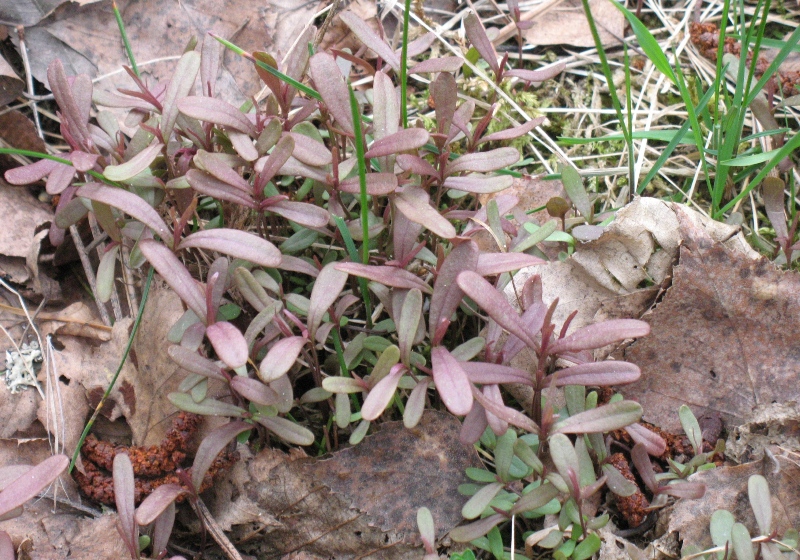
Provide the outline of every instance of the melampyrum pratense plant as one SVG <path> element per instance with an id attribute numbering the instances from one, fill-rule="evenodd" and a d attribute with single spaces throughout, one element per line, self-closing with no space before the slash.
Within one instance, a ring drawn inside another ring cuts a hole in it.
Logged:
<path id="1" fill-rule="evenodd" d="M 497 289 L 510 281 L 509 273 L 544 261 L 532 254 L 548 229 L 525 228 L 529 219 L 514 195 L 502 194 L 480 209 L 474 195 L 500 193 L 514 182 L 507 169 L 521 159 L 515 148 L 493 146 L 529 133 L 542 119 L 486 135 L 495 107 L 485 111 L 458 97 L 459 57 L 431 58 L 408 67 L 409 74 L 430 76 L 430 94 L 435 106 L 435 129 L 401 127 L 405 90 L 394 85 L 399 70 L 408 63 L 358 17 L 344 12 L 340 18 L 378 58 L 373 62 L 352 54 L 311 53 L 314 28 L 307 28 L 280 64 L 268 53 L 247 53 L 270 92 L 264 101 L 240 109 L 215 96 L 220 45 L 208 36 L 200 49 L 183 53 L 169 82 L 149 84 L 130 70 L 135 89 L 109 93 L 94 92 L 88 76 L 67 77 L 59 60 L 47 71 L 69 151 L 5 173 L 12 184 L 31 184 L 46 177 L 47 193 L 61 195 L 50 237 L 55 245 L 63 241 L 65 230 L 91 213 L 110 241 L 96 274 L 100 299 L 110 297 L 117 265 L 136 269 L 149 262 L 188 307 L 169 333 L 169 355 L 189 373 L 169 399 L 181 410 L 235 419 L 208 435 L 198 449 L 191 482 L 160 488 L 133 513 L 130 470 L 122 461 L 114 466 L 126 540 L 134 558 L 140 553 L 134 521 L 158 526 L 156 554 L 162 553 L 174 516 L 173 500 L 182 493 L 197 502 L 196 490 L 217 453 L 243 432 L 256 429 L 291 444 L 330 450 L 336 431 L 356 444 L 382 415 L 401 413 L 406 426 L 415 427 L 426 407 L 443 406 L 464 420 L 461 439 L 472 444 L 481 439 L 494 450 L 496 471 L 464 508 L 465 518 L 482 518 L 451 533 L 456 540 L 476 540 L 513 515 L 535 519 L 556 506 L 580 550 L 595 550 L 596 530 L 608 517 L 597 516 L 589 498 L 606 484 L 619 493 L 630 491 L 623 477 L 605 461 L 604 433 L 624 427 L 652 455 L 663 453 L 664 441 L 638 424 L 642 407 L 617 397 L 602 405 L 586 386 L 622 385 L 640 377 L 636 365 L 614 361 L 593 362 L 592 350 L 649 333 L 646 322 L 616 319 L 574 330 L 551 322 L 556 305 L 543 302 L 540 279 L 534 276 L 521 287 L 516 309 Z M 507 78 L 478 18 L 469 18 L 468 38 L 500 81 Z M 503 384 L 530 385 L 534 397 L 514 408 L 504 403 Z M 105 107 L 125 109 L 136 133 L 126 136 Z M 496 250 L 480 250 L 472 236 L 487 228 L 499 242 Z M 353 68 L 372 78 L 371 87 L 354 91 L 348 81 Z M 425 54 L 433 38 L 426 36 L 407 45 L 410 59 Z M 218 400 L 207 395 L 209 378 L 226 384 L 229 396 Z M 224 227 L 233 212 L 247 213 L 246 230 Z M 510 361 L 524 349 L 535 356 L 528 368 L 513 367 Z M 554 410 L 555 391 L 565 387 L 566 408 Z M 553 72 L 526 72 L 524 81 L 547 80 Z M 480 330 L 473 316 L 486 314 L 486 337 L 475 336 Z M 526 479 L 522 495 L 511 492 L 513 482 Z M 508 508 L 492 505 L 502 490 Z"/>

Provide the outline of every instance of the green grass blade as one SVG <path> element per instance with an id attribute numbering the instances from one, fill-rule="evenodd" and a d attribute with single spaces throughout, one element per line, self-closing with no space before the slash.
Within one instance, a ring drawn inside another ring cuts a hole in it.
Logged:
<path id="1" fill-rule="evenodd" d="M 292 78 L 263 62 L 256 59 L 249 53 L 232 43 L 213 33 L 208 33 L 214 38 L 231 51 L 250 60 L 260 68 L 261 68 L 288 84 L 312 98 L 321 101 L 322 97 L 317 91 L 306 85 Z"/>
<path id="2" fill-rule="evenodd" d="M 409 15 L 411 7 L 411 0 L 404 0 L 402 38 L 400 76 L 400 86 L 401 90 L 400 94 L 401 106 L 401 120 L 403 128 L 408 128 L 407 89 L 408 43 Z"/>
<path id="3" fill-rule="evenodd" d="M 126 31 L 126 29 L 121 14 L 115 1 L 112 1 L 112 8 L 120 33 L 127 57 L 131 65 L 131 69 L 138 78 L 140 75 Z"/>
<path id="4" fill-rule="evenodd" d="M 72 457 L 69 467 L 68 472 L 72 472 L 82 445 L 111 392 L 126 361 L 142 320 L 144 310 L 149 294 L 155 270 L 151 265 L 146 281 L 137 315 L 131 331 L 129 339 L 121 358 L 119 366 L 110 383 L 95 409 L 93 414 L 87 423 L 82 433 Z"/>
<path id="5" fill-rule="evenodd" d="M 615 0 L 611 0 L 612 4 L 620 10 L 626 18 L 630 24 L 632 29 L 638 40 L 641 48 L 656 67 L 660 71 L 674 83 L 677 83 L 676 77 L 672 69 L 666 56 L 657 41 L 644 24 L 631 12 Z"/>

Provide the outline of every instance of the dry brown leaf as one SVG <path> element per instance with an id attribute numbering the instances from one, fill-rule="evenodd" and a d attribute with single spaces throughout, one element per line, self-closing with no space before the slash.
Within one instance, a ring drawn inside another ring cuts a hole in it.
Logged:
<path id="1" fill-rule="evenodd" d="M 282 0 L 264 5 L 243 0 L 226 1 L 222 11 L 217 0 L 191 0 L 179 2 L 165 2 L 157 0 L 118 2 L 137 63 L 148 84 L 171 78 L 177 59 L 193 35 L 201 42 L 209 30 L 232 41 L 247 51 L 267 50 L 278 58 L 289 49 L 302 27 L 312 20 L 317 4 L 303 0 Z M 84 6 L 70 5 L 59 11 L 58 17 L 51 18 L 25 32 L 32 55 L 31 65 L 34 76 L 47 85 L 46 67 L 53 58 L 62 59 L 68 75 L 85 72 L 92 77 L 108 76 L 94 85 L 107 92 L 116 86 L 131 89 L 135 86 L 126 74 L 118 72 L 123 65 L 129 65 L 120 41 L 118 29 L 109 2 L 99 2 Z M 216 92 L 234 102 L 240 102 L 260 89 L 261 85 L 251 63 L 232 53 L 226 51 Z M 164 57 L 175 57 L 175 60 L 161 61 Z"/>
<path id="2" fill-rule="evenodd" d="M 581 0 L 565 0 L 553 8 L 533 19 L 533 26 L 524 33 L 525 40 L 528 44 L 539 45 L 546 45 L 565 44 L 577 47 L 594 47 L 595 45 L 583 8 Z M 602 42 L 604 46 L 618 45 L 624 34 L 625 19 L 622 13 L 609 2 L 602 0 L 590 0 L 589 4 Z"/>
<path id="3" fill-rule="evenodd" d="M 266 449 L 250 460 L 244 460 L 232 469 L 232 489 L 219 491 L 225 484 L 219 484 L 212 511 L 223 526 L 234 524 L 234 540 L 241 551 L 261 557 L 300 553 L 338 559 L 366 557 L 396 560 L 422 557 L 422 547 L 407 542 L 416 538 L 416 509 L 424 505 L 431 510 L 439 538 L 461 521 L 460 509 L 466 499 L 457 492 L 458 485 L 465 482 L 464 468 L 481 465 L 474 450 L 458 443 L 459 422 L 447 413 L 427 411 L 417 429 L 406 430 L 401 422 L 385 423 L 382 429 L 356 446 L 336 453 L 328 460 L 309 459 L 300 449 L 287 455 L 277 450 Z"/>
<path id="4" fill-rule="evenodd" d="M 3 217 L 3 226 L 0 230 L 0 254 L 12 257 L 26 257 L 31 249 L 35 232 L 38 227 L 52 220 L 53 212 L 44 204 L 35 199 L 25 188 L 10 186 L 0 178 L 0 213 Z"/>
<path id="5" fill-rule="evenodd" d="M 427 507 L 433 516 L 438 538 L 461 522 L 460 510 L 466 500 L 457 491 L 458 485 L 467 482 L 463 471 L 470 466 L 481 467 L 473 447 L 459 444 L 460 422 L 446 412 L 426 411 L 418 426 L 411 430 L 405 428 L 402 422 L 389 422 L 382 425 L 381 430 L 358 445 L 335 453 L 331 459 L 317 463 L 313 469 L 318 480 L 333 490 L 354 507 L 364 512 L 375 525 L 385 531 L 389 530 L 412 538 L 416 533 L 416 513 L 419 507 Z"/>
<path id="6" fill-rule="evenodd" d="M 772 526 L 782 534 L 787 528 L 796 528 L 800 522 L 800 468 L 796 462 L 798 459 L 779 454 L 776 458 L 780 472 L 775 472 L 775 463 L 768 459 L 731 467 L 722 467 L 702 472 L 692 476 L 690 480 L 704 483 L 708 489 L 701 500 L 680 500 L 672 510 L 669 522 L 669 532 L 677 532 L 684 546 L 693 544 L 703 549 L 711 547 L 709 528 L 711 515 L 717 510 L 722 509 L 730 511 L 736 520 L 746 525 L 753 536 L 758 536 L 758 530 L 748 497 L 747 482 L 751 475 L 763 475 L 768 481 L 772 500 L 773 518 Z"/>
<path id="7" fill-rule="evenodd" d="M 673 282 L 662 301 L 651 314 L 643 317 L 651 326 L 651 335 L 637 341 L 625 350 L 623 358 L 641 367 L 642 377 L 638 382 L 624 388 L 624 396 L 640 401 L 644 410 L 644 419 L 670 432 L 681 429 L 676 411 L 681 404 L 689 404 L 697 417 L 709 412 L 719 412 L 728 426 L 737 426 L 743 423 L 756 407 L 775 402 L 791 402 L 800 398 L 797 373 L 800 362 L 797 341 L 800 336 L 800 277 L 796 273 L 779 271 L 766 259 L 753 260 L 716 243 L 700 229 L 683 222 L 687 242 L 681 249 L 679 266 L 675 268 Z"/>
<path id="8" fill-rule="evenodd" d="M 31 119 L 18 110 L 0 113 L 0 137 L 9 147 L 40 152 L 47 152 L 46 144 L 38 135 L 35 125 Z M 8 155 L 1 155 L 0 160 L 0 170 L 5 170 L 20 165 L 17 161 Z M 4 77 L 2 73 L 2 59 L 0 59 L 0 92 L 4 91 Z M 1 107 L 6 103 L 0 103 Z"/>
<path id="9" fill-rule="evenodd" d="M 26 26 L 32 26 L 51 13 L 66 0 L 16 0 L 12 2 L 4 2 L 0 3 L 0 22 L 6 25 L 14 26 L 19 25 Z"/>

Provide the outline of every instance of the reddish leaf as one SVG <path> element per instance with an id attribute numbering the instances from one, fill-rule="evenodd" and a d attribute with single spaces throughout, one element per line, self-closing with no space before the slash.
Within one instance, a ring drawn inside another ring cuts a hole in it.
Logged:
<path id="1" fill-rule="evenodd" d="M 452 540 L 456 542 L 468 542 L 484 536 L 492 529 L 508 518 L 504 515 L 499 514 L 495 514 L 468 524 L 460 526 L 450 531 L 449 535 Z"/>
<path id="2" fill-rule="evenodd" d="M 249 352 L 247 343 L 242 334 L 235 326 L 228 322 L 222 321 L 209 325 L 206 330 L 206 335 L 211 343 L 217 355 L 226 365 L 232 369 L 236 369 L 246 365 Z"/>
<path id="3" fill-rule="evenodd" d="M 388 286 L 403 289 L 410 289 L 417 288 L 427 293 L 431 293 L 431 288 L 424 282 L 412 273 L 400 268 L 389 266 L 372 266 L 349 262 L 345 262 L 334 265 L 338 270 L 346 272 L 353 275 L 366 278 Z"/>
<path id="4" fill-rule="evenodd" d="M 185 347 L 176 345 L 171 345 L 167 351 L 170 358 L 184 369 L 192 373 L 212 378 L 223 380 L 228 380 L 221 372 L 221 368 L 209 359 L 202 356 L 195 351 Z"/>
<path id="5" fill-rule="evenodd" d="M 442 185 L 446 188 L 451 188 L 460 191 L 478 194 L 489 194 L 507 189 L 513 185 L 513 177 L 509 175 L 486 176 L 474 175 L 461 177 L 448 177 Z"/>
<path id="6" fill-rule="evenodd" d="M 156 488 L 150 495 L 145 498 L 137 509 L 135 516 L 136 522 L 140 525 L 148 525 L 154 521 L 178 496 L 189 493 L 178 484 L 165 484 Z"/>
<path id="7" fill-rule="evenodd" d="M 661 494 L 666 494 L 677 498 L 692 499 L 700 499 L 705 495 L 706 485 L 701 482 L 692 482 L 682 481 L 680 482 L 675 482 L 659 488 L 658 493 Z"/>
<path id="8" fill-rule="evenodd" d="M 479 152 L 467 154 L 459 157 L 447 165 L 445 175 L 451 175 L 467 171 L 474 172 L 491 172 L 511 165 L 520 160 L 519 152 L 514 148 L 506 147 L 484 152 Z"/>
<path id="9" fill-rule="evenodd" d="M 482 387 L 483 397 L 499 406 L 503 406 L 504 405 L 501 392 L 499 386 L 495 384 L 489 384 Z M 506 433 L 509 427 L 507 422 L 497 417 L 493 414 L 487 411 L 485 412 L 488 423 L 495 435 L 500 436 Z"/>
<path id="10" fill-rule="evenodd" d="M 236 152 L 243 159 L 248 162 L 252 162 L 258 159 L 259 155 L 258 151 L 255 146 L 251 137 L 249 134 L 233 130 L 229 130 L 228 133 L 228 138 Z"/>
<path id="11" fill-rule="evenodd" d="M 502 141 L 506 141 L 518 138 L 528 133 L 545 121 L 545 117 L 538 117 L 529 121 L 522 125 L 493 133 L 483 137 L 479 140 L 478 144 L 481 144 L 485 142 Z"/>
<path id="12" fill-rule="evenodd" d="M 553 78 L 565 70 L 565 63 L 561 62 L 545 69 L 534 70 L 514 69 L 504 72 L 504 76 L 510 76 L 517 77 L 528 82 L 542 82 Z"/>
<path id="13" fill-rule="evenodd" d="M 265 158 L 260 159 L 256 164 L 256 169 L 261 176 L 261 181 L 269 181 L 276 175 L 291 156 L 295 148 L 295 143 L 293 137 L 289 135 L 284 135 L 277 143 L 270 154 Z"/>
<path id="14" fill-rule="evenodd" d="M 635 444 L 631 451 L 631 458 L 638 473 L 645 485 L 651 492 L 656 493 L 658 489 L 659 484 L 655 477 L 655 473 L 648 454 L 643 445 L 639 444 Z"/>
<path id="15" fill-rule="evenodd" d="M 619 401 L 582 412 L 557 423 L 553 428 L 553 432 L 566 434 L 583 433 L 602 433 L 626 427 L 639 421 L 642 414 L 642 407 L 635 401 Z"/>
<path id="16" fill-rule="evenodd" d="M 372 50 L 396 71 L 400 71 L 400 63 L 399 59 L 389 45 L 381 38 L 357 15 L 350 11 L 345 11 L 338 15 L 342 22 L 348 26 L 356 37 L 366 46 Z"/>
<path id="17" fill-rule="evenodd" d="M 396 364 L 391 368 L 390 372 L 371 389 L 361 408 L 362 418 L 368 421 L 374 421 L 382 414 L 394 395 L 399 381 L 403 374 L 407 369 L 405 365 L 401 364 Z"/>
<path id="18" fill-rule="evenodd" d="M 177 105 L 180 112 L 190 117 L 206 122 L 221 126 L 253 136 L 255 135 L 255 127 L 248 117 L 231 104 L 216 98 L 191 96 L 178 100 Z"/>
<path id="19" fill-rule="evenodd" d="M 374 196 L 385 195 L 394 192 L 397 188 L 398 184 L 397 177 L 394 173 L 367 173 L 366 180 L 367 193 Z M 353 177 L 340 182 L 339 189 L 343 192 L 358 194 L 360 191 L 360 182 L 359 177 Z"/>
<path id="20" fill-rule="evenodd" d="M 330 179 L 326 170 L 322 168 L 318 168 L 306 165 L 293 157 L 289 157 L 280 169 L 279 174 L 293 176 L 297 175 L 319 181 L 326 184 L 330 183 Z"/>
<path id="21" fill-rule="evenodd" d="M 158 242 L 151 240 L 140 240 L 139 246 L 142 253 L 167 283 L 187 305 L 205 323 L 207 310 L 204 292 L 196 283 L 189 272 L 171 251 Z"/>
<path id="22" fill-rule="evenodd" d="M 313 340 L 315 339 L 316 332 L 323 319 L 324 315 L 339 297 L 346 284 L 348 274 L 335 268 L 335 263 L 329 263 L 319 273 L 313 287 L 310 297 L 310 301 L 307 319 L 307 324 L 309 331 L 309 338 Z"/>
<path id="23" fill-rule="evenodd" d="M 661 456 L 666 450 L 667 444 L 665 440 L 659 435 L 639 423 L 636 423 L 629 426 L 625 427 L 625 431 L 628 433 L 635 444 L 640 444 L 644 447 L 648 454 L 657 457 Z"/>
<path id="24" fill-rule="evenodd" d="M 454 226 L 435 209 L 430 205 L 428 193 L 421 188 L 416 186 L 408 186 L 394 199 L 394 203 L 398 210 L 404 214 L 408 219 L 423 226 L 440 237 L 447 239 L 452 239 L 456 234 Z"/>
<path id="25" fill-rule="evenodd" d="M 449 320 L 461 302 L 464 294 L 457 284 L 456 279 L 459 273 L 466 270 L 474 271 L 477 267 L 479 262 L 479 250 L 477 244 L 471 240 L 455 246 L 444 260 L 439 270 L 434 284 L 434 288 L 430 303 L 429 318 L 429 328 L 431 341 L 435 338 L 440 324 L 443 320 Z"/>
<path id="26" fill-rule="evenodd" d="M 68 155 L 67 157 L 72 163 L 75 170 L 85 172 L 92 170 L 99 157 L 99 154 L 90 154 L 79 150 L 75 150 Z"/>
<path id="27" fill-rule="evenodd" d="M 447 73 L 457 72 L 465 62 L 459 57 L 453 56 L 440 57 L 430 58 L 419 63 L 408 69 L 409 74 L 419 74 L 433 72 L 449 72 Z"/>
<path id="28" fill-rule="evenodd" d="M 70 166 L 58 163 L 56 165 L 50 172 L 46 182 L 46 193 L 53 195 L 60 194 L 70 186 L 75 175 L 75 169 Z"/>
<path id="29" fill-rule="evenodd" d="M 403 170 L 410 171 L 415 174 L 430 176 L 438 176 L 437 170 L 429 163 L 418 156 L 407 154 L 401 154 L 397 156 L 397 162 Z"/>
<path id="30" fill-rule="evenodd" d="M 312 166 L 322 166 L 332 163 L 332 154 L 324 144 L 304 134 L 294 132 L 290 132 L 285 135 L 294 140 L 294 149 L 290 154 L 298 160 Z"/>
<path id="31" fill-rule="evenodd" d="M 341 128 L 348 134 L 353 135 L 353 125 L 348 88 L 340 70 L 333 57 L 325 52 L 319 52 L 310 58 L 310 72 L 315 85 L 331 115 L 335 118 Z"/>
<path id="32" fill-rule="evenodd" d="M 280 340 L 272 347 L 262 361 L 259 367 L 258 374 L 263 381 L 268 383 L 276 380 L 286 374 L 295 363 L 307 341 L 302 336 L 292 336 Z"/>
<path id="33" fill-rule="evenodd" d="M 384 72 L 380 72 L 375 74 L 373 85 L 373 124 L 374 135 L 377 141 L 398 131 L 399 126 L 400 112 L 397 91 L 391 79 Z"/>
<path id="34" fill-rule="evenodd" d="M 312 204 L 285 200 L 281 200 L 273 204 L 269 205 L 267 209 L 301 225 L 312 228 L 321 228 L 326 226 L 330 220 L 330 214 L 324 209 Z"/>
<path id="35" fill-rule="evenodd" d="M 482 23 L 476 14 L 471 10 L 464 19 L 464 28 L 467 38 L 480 55 L 489 65 L 496 75 L 500 73 L 500 67 L 497 58 L 497 54 L 491 41 L 488 37 L 485 29 Z"/>
<path id="36" fill-rule="evenodd" d="M 223 425 L 211 431 L 204 437 L 197 450 L 193 464 L 192 471 L 192 481 L 195 491 L 199 491 L 201 485 L 207 471 L 219 453 L 238 435 L 252 428 L 253 426 L 244 422 L 234 421 Z"/>
<path id="37" fill-rule="evenodd" d="M 183 54 L 177 64 L 175 70 L 167 88 L 162 106 L 161 132 L 163 139 L 168 140 L 171 135 L 178 113 L 177 101 L 187 96 L 193 90 L 197 74 L 200 69 L 201 55 L 195 51 L 188 51 Z M 201 88 L 205 91 L 205 85 Z"/>
<path id="38" fill-rule="evenodd" d="M 172 234 L 156 210 L 152 207 L 142 198 L 123 189 L 106 186 L 98 183 L 89 183 L 77 189 L 76 196 L 83 197 L 115 207 L 130 215 L 150 228 L 163 239 L 165 243 L 172 243 Z"/>
<path id="39" fill-rule="evenodd" d="M 550 381 L 554 376 L 556 380 L 556 386 L 560 387 L 570 385 L 598 386 L 621 385 L 634 382 L 639 379 L 641 373 L 638 367 L 627 362 L 615 361 L 603 361 L 601 362 L 581 364 L 561 370 L 547 377 L 544 382 L 545 386 L 550 386 Z"/>
<path id="40" fill-rule="evenodd" d="M 497 403 L 494 400 L 486 398 L 478 389 L 473 386 L 473 395 L 476 401 L 484 408 L 487 413 L 491 413 L 500 420 L 516 426 L 533 434 L 539 434 L 540 430 L 538 425 L 526 415 L 516 410 Z"/>
<path id="41" fill-rule="evenodd" d="M 449 73 L 441 73 L 436 78 L 431 85 L 431 95 L 434 100 L 437 125 L 437 132 L 444 134 L 448 134 L 456 108 L 458 89 L 454 76 Z"/>
<path id="42" fill-rule="evenodd" d="M 258 380 L 237 375 L 232 378 L 230 382 L 231 388 L 245 399 L 253 403 L 264 406 L 276 406 L 280 401 L 280 397 L 277 392 Z"/>
<path id="43" fill-rule="evenodd" d="M 226 182 L 221 181 L 206 173 L 197 169 L 192 169 L 187 172 L 185 177 L 194 190 L 200 193 L 214 198 L 236 203 L 246 207 L 255 208 L 255 203 L 250 195 L 245 193 L 240 189 Z"/>
<path id="44" fill-rule="evenodd" d="M 112 165 L 105 167 L 103 174 L 108 180 L 122 182 L 127 181 L 147 169 L 159 155 L 164 145 L 154 141 L 155 142 L 142 150 L 128 161 L 118 165 Z"/>
<path id="45" fill-rule="evenodd" d="M 482 308 L 490 317 L 506 330 L 519 338 L 532 348 L 536 346 L 532 333 L 529 333 L 524 322 L 503 296 L 490 284 L 476 272 L 466 271 L 460 273 L 457 278 L 457 282 L 460 288 Z"/>
<path id="46" fill-rule="evenodd" d="M 67 126 L 70 133 L 82 147 L 89 148 L 91 141 L 91 136 L 87 127 L 91 108 L 92 84 L 87 75 L 81 75 L 74 77 L 71 83 L 67 77 L 62 62 L 56 58 L 48 67 L 47 71 L 48 83 L 62 114 L 62 118 Z"/>
<path id="47" fill-rule="evenodd" d="M 490 276 L 521 269 L 547 262 L 535 256 L 522 253 L 480 253 L 475 271 L 482 276 Z"/>
<path id="48" fill-rule="evenodd" d="M 13 185 L 26 185 L 34 183 L 42 179 L 51 173 L 59 165 L 63 166 L 65 165 L 48 159 L 41 159 L 31 164 L 7 170 L 4 175 L 7 182 Z"/>
<path id="49" fill-rule="evenodd" d="M 6 485 L 0 493 L 0 517 L 24 504 L 30 499 L 34 497 L 56 480 L 69 464 L 69 458 L 64 455 L 54 455 L 46 459 L 37 465 L 31 468 L 14 480 Z"/>
<path id="50" fill-rule="evenodd" d="M 459 362 L 467 374 L 470 381 L 477 384 L 494 384 L 517 383 L 533 386 L 533 381 L 530 373 L 524 370 L 510 366 L 481 362 Z"/>
<path id="51" fill-rule="evenodd" d="M 204 150 L 200 150 L 194 155 L 193 160 L 200 170 L 204 171 L 219 180 L 242 191 L 242 194 L 248 197 L 252 191 L 251 185 L 234 170 L 229 163 L 230 157 L 224 154 L 218 153 L 211 153 Z"/>
<path id="52" fill-rule="evenodd" d="M 119 521 L 126 546 L 134 553 L 138 553 L 138 527 L 135 523 L 134 515 L 135 511 L 134 497 L 135 489 L 135 484 L 133 466 L 127 453 L 119 453 L 114 456 L 112 465 L 113 473 L 114 498 Z"/>
<path id="53" fill-rule="evenodd" d="M 645 336 L 650 333 L 650 326 L 646 322 L 632 319 L 614 319 L 582 327 L 567 337 L 557 340 L 551 347 L 551 353 L 555 354 L 567 352 L 575 352 L 600 348 L 607 345 L 620 342 L 626 339 L 637 338 Z"/>
<path id="54" fill-rule="evenodd" d="M 433 379 L 438 392 L 448 410 L 455 415 L 466 415 L 473 406 L 472 386 L 465 372 L 458 361 L 452 356 L 446 348 L 437 345 L 431 352 Z"/>
<path id="55" fill-rule="evenodd" d="M 401 130 L 392 134 L 376 140 L 365 154 L 365 158 L 375 158 L 383 156 L 391 155 L 410 150 L 414 150 L 421 147 L 427 143 L 429 139 L 429 134 L 426 130 L 418 128 L 411 128 Z"/>
<path id="56" fill-rule="evenodd" d="M 238 230 L 223 228 L 201 231 L 185 237 L 179 245 L 179 249 L 194 248 L 199 248 L 216 251 L 246 260 L 265 267 L 277 267 L 281 261 L 280 251 L 270 242 L 254 234 Z"/>

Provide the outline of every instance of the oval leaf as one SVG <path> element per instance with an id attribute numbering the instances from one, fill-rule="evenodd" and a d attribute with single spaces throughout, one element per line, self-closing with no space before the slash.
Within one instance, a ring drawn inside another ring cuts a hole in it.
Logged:
<path id="1" fill-rule="evenodd" d="M 225 228 L 220 228 L 197 232 L 184 238 L 179 245 L 179 249 L 194 248 L 200 248 L 215 251 L 233 256 L 266 267 L 277 267 L 281 262 L 281 254 L 277 247 L 268 241 L 253 234 L 243 231 Z"/>
<path id="2" fill-rule="evenodd" d="M 447 409 L 454 415 L 467 415 L 473 406 L 473 399 L 472 386 L 465 372 L 458 361 L 452 356 L 446 348 L 438 346 L 431 351 L 432 366 L 434 383 Z"/>
<path id="3" fill-rule="evenodd" d="M 244 366 L 247 362 L 249 352 L 247 343 L 241 332 L 233 324 L 223 321 L 209 325 L 206 330 L 206 335 L 211 343 L 217 355 L 226 365 L 232 369 L 236 369 Z"/>

